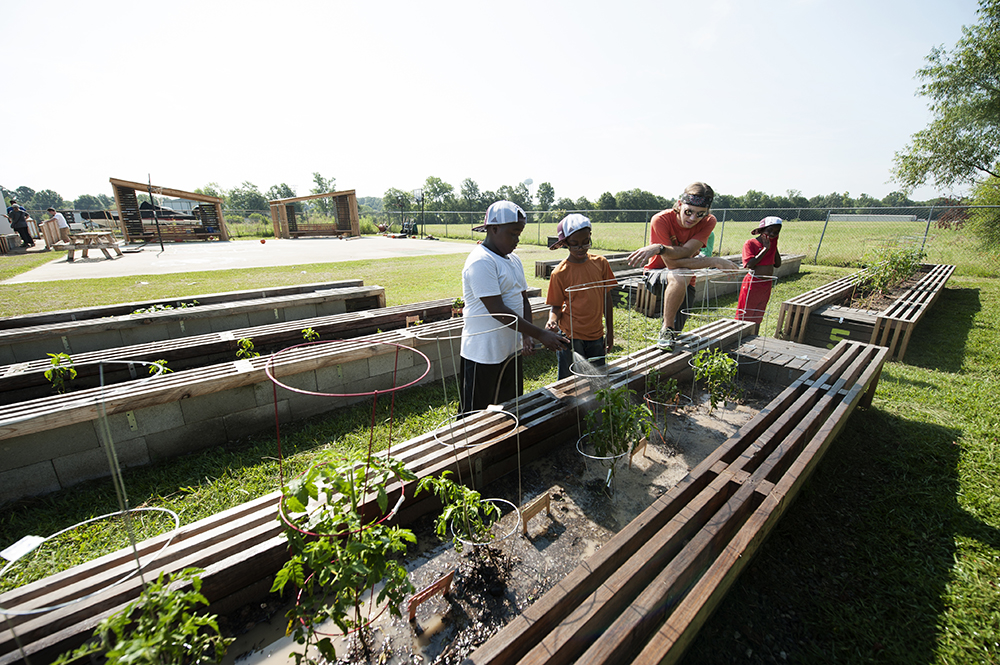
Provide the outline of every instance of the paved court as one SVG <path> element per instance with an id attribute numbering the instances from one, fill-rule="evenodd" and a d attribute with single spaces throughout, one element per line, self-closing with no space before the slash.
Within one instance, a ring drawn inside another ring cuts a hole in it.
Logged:
<path id="1" fill-rule="evenodd" d="M 472 247 L 469 243 L 415 238 L 389 238 L 381 236 L 364 236 L 349 240 L 325 238 L 268 239 L 263 244 L 258 240 L 249 241 L 165 243 L 162 253 L 159 243 L 149 243 L 137 252 L 132 251 L 136 246 L 123 247 L 124 255 L 111 260 L 105 258 L 99 250 L 93 250 L 89 258 L 83 260 L 78 249 L 76 260 L 71 263 L 67 261 L 65 252 L 53 252 L 53 261 L 3 282 L 14 283 L 112 277 L 131 275 L 157 274 L 305 264 L 443 254 L 468 253 Z"/>

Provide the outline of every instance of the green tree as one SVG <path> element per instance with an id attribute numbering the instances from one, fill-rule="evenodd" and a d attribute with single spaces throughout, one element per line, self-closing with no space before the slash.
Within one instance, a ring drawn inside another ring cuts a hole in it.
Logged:
<path id="1" fill-rule="evenodd" d="M 29 203 L 23 204 L 26 208 L 30 207 L 37 210 L 45 210 L 49 207 L 53 207 L 58 209 L 65 207 L 64 199 L 56 192 L 52 190 L 46 189 L 35 193 Z"/>
<path id="2" fill-rule="evenodd" d="M 924 81 L 917 93 L 928 98 L 933 117 L 929 125 L 912 136 L 910 144 L 895 155 L 892 177 L 908 191 L 929 181 L 941 188 L 949 188 L 960 183 L 977 183 L 985 176 L 1000 177 L 998 162 L 1000 155 L 1000 0 L 980 0 L 979 21 L 976 25 L 963 27 L 963 35 L 952 52 L 936 46 L 927 57 L 927 66 L 917 71 L 917 76 Z"/>
<path id="3" fill-rule="evenodd" d="M 215 182 L 210 182 L 203 187 L 195 189 L 194 193 L 203 195 L 216 197 L 225 200 L 227 197 L 227 191 Z"/>
<path id="4" fill-rule="evenodd" d="M 279 184 L 273 185 L 266 192 L 265 196 L 268 201 L 296 197 L 296 194 L 292 188 L 284 182 Z"/>
<path id="5" fill-rule="evenodd" d="M 228 209 L 240 212 L 255 212 L 268 211 L 269 207 L 267 201 L 256 185 L 248 181 L 244 181 L 240 186 L 228 191 L 227 202 Z"/>
<path id="6" fill-rule="evenodd" d="M 538 208 L 543 211 L 548 211 L 551 207 L 555 199 L 554 187 L 548 182 L 544 182 L 539 185 L 537 190 Z"/>
<path id="7" fill-rule="evenodd" d="M 901 191 L 894 191 L 885 196 L 882 200 L 882 204 L 887 207 L 909 207 L 914 205 L 913 201 L 909 199 L 905 192 Z"/>
<path id="8" fill-rule="evenodd" d="M 385 191 L 382 200 L 385 211 L 396 211 L 401 213 L 409 210 L 411 205 L 411 194 L 396 188 L 391 188 Z"/>
<path id="9" fill-rule="evenodd" d="M 593 209 L 593 205 L 585 196 L 581 196 L 576 200 L 575 204 L 578 209 L 584 211 L 589 211 Z"/>
<path id="10" fill-rule="evenodd" d="M 970 203 L 977 206 L 998 206 L 993 208 L 975 209 L 971 211 L 969 220 L 970 228 L 979 238 L 985 248 L 989 250 L 1000 251 L 1000 177 L 990 177 L 974 186 Z"/>
<path id="11" fill-rule="evenodd" d="M 335 177 L 325 178 L 318 172 L 312 172 L 314 185 L 309 194 L 322 194 L 336 191 Z M 317 199 L 311 203 L 324 215 L 328 215 L 333 214 L 335 205 L 332 199 Z"/>
<path id="12" fill-rule="evenodd" d="M 513 202 L 526 211 L 531 210 L 532 199 L 527 186 L 522 182 L 513 187 L 506 185 L 500 187 L 496 192 L 497 200 L 508 200 Z"/>
<path id="13" fill-rule="evenodd" d="M 423 192 L 428 209 L 434 210 L 435 209 L 440 210 L 447 206 L 448 203 L 454 201 L 454 187 L 450 184 L 434 176 L 428 176 L 423 187 Z"/>
<path id="14" fill-rule="evenodd" d="M 570 199 L 566 197 L 562 197 L 557 200 L 555 204 L 555 208 L 562 211 L 568 211 L 576 209 L 575 203 Z"/>
<path id="15" fill-rule="evenodd" d="M 482 204 L 482 195 L 476 181 L 470 178 L 465 178 L 462 182 L 460 188 L 460 195 L 465 202 L 466 209 L 470 211 L 476 211 L 481 210 L 485 207 Z"/>
<path id="16" fill-rule="evenodd" d="M 73 203 L 74 210 L 89 211 L 102 210 L 111 207 L 112 202 L 109 196 L 103 195 L 96 195 L 83 194 L 76 199 Z"/>
<path id="17" fill-rule="evenodd" d="M 15 190 L 16 199 L 22 206 L 27 207 L 27 203 L 35 196 L 35 190 L 22 185 Z"/>

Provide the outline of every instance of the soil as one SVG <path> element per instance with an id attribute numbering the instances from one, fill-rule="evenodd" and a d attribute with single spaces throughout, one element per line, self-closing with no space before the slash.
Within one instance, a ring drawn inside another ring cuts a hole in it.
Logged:
<path id="1" fill-rule="evenodd" d="M 365 647 L 357 637 L 334 639 L 339 663 L 458 663 L 552 587 L 615 534 L 751 418 L 782 389 L 777 385 L 744 383 L 742 403 L 708 412 L 707 395 L 694 394 L 692 403 L 682 408 L 651 437 L 650 445 L 636 455 L 630 468 L 627 459 L 620 461 L 610 488 L 606 485 L 607 467 L 579 455 L 575 440 L 557 447 L 545 458 L 532 463 L 485 488 L 482 496 L 503 498 L 521 506 L 546 493 L 550 497 L 551 515 L 542 510 L 529 521 L 527 535 L 522 535 L 516 515 L 506 513 L 494 531 L 497 537 L 492 544 L 456 553 L 450 542 L 442 543 L 434 532 L 434 515 L 423 517 L 410 527 L 418 538 L 417 550 L 408 556 L 407 567 L 417 591 L 456 570 L 451 592 L 447 596 L 435 595 L 417 608 L 415 623 L 407 622 L 405 606 L 401 619 L 375 608 L 369 630 L 365 631 Z M 238 634 L 224 663 L 293 663 L 290 652 L 302 648 L 284 636 L 286 607 L 279 598 L 274 597 L 222 619 L 224 633 Z"/>
<path id="2" fill-rule="evenodd" d="M 880 312 L 888 308 L 897 298 L 903 291 L 913 286 L 924 276 L 924 272 L 918 272 L 894 287 L 885 293 L 873 292 L 868 293 L 856 292 L 847 306 L 858 309 Z"/>

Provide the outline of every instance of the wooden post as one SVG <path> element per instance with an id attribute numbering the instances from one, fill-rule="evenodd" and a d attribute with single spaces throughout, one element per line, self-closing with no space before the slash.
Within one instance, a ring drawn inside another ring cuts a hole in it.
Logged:
<path id="1" fill-rule="evenodd" d="M 455 571 L 453 570 L 448 573 L 431 584 L 413 595 L 408 602 L 408 613 L 409 621 L 413 622 L 416 618 L 416 610 L 419 605 L 428 600 L 439 592 L 446 596 L 450 591 Z"/>
<path id="2" fill-rule="evenodd" d="M 550 496 L 547 492 L 531 502 L 521 510 L 523 529 L 523 534 L 527 536 L 527 526 L 529 520 L 540 512 L 543 508 L 546 509 L 547 515 L 551 517 L 551 500 Z"/>

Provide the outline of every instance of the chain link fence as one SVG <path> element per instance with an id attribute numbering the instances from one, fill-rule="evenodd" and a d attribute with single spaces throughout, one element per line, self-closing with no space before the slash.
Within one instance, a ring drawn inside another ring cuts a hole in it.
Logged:
<path id="1" fill-rule="evenodd" d="M 869 249 L 889 243 L 918 247 L 925 253 L 927 262 L 960 265 L 973 263 L 972 272 L 978 274 L 997 274 L 1000 264 L 996 258 L 983 255 L 978 239 L 970 231 L 968 221 L 973 214 L 1000 216 L 1000 207 L 982 206 L 917 207 L 864 209 L 850 208 L 712 209 L 718 221 L 715 231 L 714 255 L 739 255 L 746 240 L 763 217 L 773 215 L 785 219 L 779 244 L 783 253 L 805 254 L 807 263 L 855 267 Z M 552 212 L 528 211 L 528 222 L 521 238 L 521 244 L 547 245 L 550 238 L 555 236 L 557 222 L 567 214 L 579 211 L 594 222 L 592 240 L 595 249 L 617 252 L 631 251 L 649 243 L 649 220 L 660 210 L 567 210 Z M 405 223 L 422 236 L 479 240 L 484 236 L 471 230 L 482 222 L 482 211 L 409 211 L 381 213 L 366 216 L 373 226 L 382 225 L 389 232 L 401 233 Z"/>

